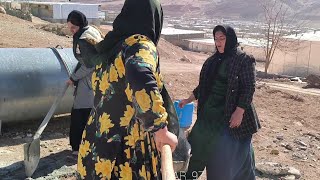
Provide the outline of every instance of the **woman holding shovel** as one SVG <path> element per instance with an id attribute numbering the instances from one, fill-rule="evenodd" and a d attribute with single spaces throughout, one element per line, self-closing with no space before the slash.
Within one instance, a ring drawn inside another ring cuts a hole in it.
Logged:
<path id="1" fill-rule="evenodd" d="M 92 77 L 92 81 L 94 93 L 94 105 L 82 136 L 78 159 L 78 171 L 81 179 L 143 179 L 148 180 L 161 178 L 159 149 L 165 144 L 170 145 L 173 151 L 177 143 L 177 137 L 167 129 L 168 121 L 168 115 L 167 111 L 164 107 L 164 102 L 161 94 L 163 90 L 163 82 L 159 66 L 159 58 L 156 46 L 160 38 L 163 14 L 159 0 L 126 0 L 120 14 L 118 15 L 113 24 L 113 30 L 106 35 L 105 39 L 95 46 L 101 56 L 93 58 L 97 64 Z"/>
<path id="2" fill-rule="evenodd" d="M 73 154 L 77 155 L 79 148 L 83 131 L 89 117 L 89 115 L 93 106 L 93 93 L 91 79 L 94 68 L 93 64 L 89 61 L 91 57 L 97 54 L 97 52 L 94 46 L 96 44 L 102 40 L 101 34 L 98 30 L 91 26 L 89 26 L 85 15 L 79 11 L 73 10 L 68 16 L 67 21 L 68 27 L 70 31 L 73 35 L 73 52 L 75 57 L 79 61 L 76 68 L 74 72 L 66 83 L 70 85 L 75 85 L 74 102 L 71 113 L 71 117 L 70 132 L 69 136 L 70 140 L 70 144 L 72 148 Z"/>
<path id="3" fill-rule="evenodd" d="M 194 100 L 198 100 L 197 120 L 188 138 L 192 149 L 192 154 L 186 179 L 197 179 L 206 166 L 207 172 L 207 179 L 226 180 L 255 180 L 254 172 L 255 166 L 251 142 L 252 134 L 257 132 L 260 126 L 252 101 L 253 96 L 255 89 L 255 59 L 247 55 L 237 48 L 238 44 L 237 37 L 233 28 L 219 25 L 214 28 L 213 33 L 216 47 L 216 51 L 204 64 L 201 71 L 199 84 L 188 99 L 182 100 L 179 105 L 183 107 Z"/>

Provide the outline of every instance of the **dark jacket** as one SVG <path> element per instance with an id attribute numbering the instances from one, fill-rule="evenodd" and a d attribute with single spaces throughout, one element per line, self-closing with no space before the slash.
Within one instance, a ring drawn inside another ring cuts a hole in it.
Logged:
<path id="1" fill-rule="evenodd" d="M 74 83 L 76 87 L 74 95 L 75 95 L 73 106 L 74 109 L 91 108 L 93 107 L 93 100 L 94 96 L 92 88 L 92 84 L 91 80 L 94 67 L 91 62 L 91 58 L 97 54 L 96 49 L 95 51 L 94 45 L 102 39 L 99 31 L 92 27 L 88 26 L 79 38 L 74 38 L 73 49 L 74 55 L 79 62 L 75 71 L 70 78 Z"/>
<path id="2" fill-rule="evenodd" d="M 253 57 L 246 54 L 242 51 L 238 49 L 233 53 L 224 58 L 227 62 L 227 66 L 228 86 L 226 94 L 225 113 L 225 120 L 228 124 L 233 113 L 238 106 L 245 109 L 244 117 L 241 124 L 238 128 L 230 129 L 231 134 L 236 138 L 241 138 L 249 136 L 255 133 L 261 127 L 254 106 L 252 102 L 253 96 L 255 89 L 255 78 L 256 74 L 255 67 L 255 60 Z M 193 91 L 194 95 L 198 101 L 198 117 L 201 112 L 206 100 L 209 96 L 211 85 L 212 79 L 208 79 L 208 73 L 214 70 L 218 63 L 219 58 L 215 55 L 211 56 L 213 57 L 208 58 L 204 64 L 200 73 L 200 77 L 199 84 L 195 90 Z"/>

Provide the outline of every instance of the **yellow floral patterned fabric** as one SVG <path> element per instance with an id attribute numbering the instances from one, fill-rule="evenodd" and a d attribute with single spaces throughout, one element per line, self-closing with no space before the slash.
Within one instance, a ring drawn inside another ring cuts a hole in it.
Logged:
<path id="1" fill-rule="evenodd" d="M 133 35 L 125 40 L 121 50 L 113 61 L 105 61 L 98 65 L 96 67 L 92 77 L 92 82 L 95 94 L 94 106 L 83 134 L 78 157 L 78 172 L 81 179 L 121 179 L 126 180 L 137 179 L 142 180 L 157 179 L 161 179 L 159 155 L 157 151 L 152 132 L 167 125 L 167 114 L 163 105 L 163 101 L 160 93 L 163 85 L 163 81 L 158 66 L 158 54 L 155 46 L 152 41 L 145 36 L 139 35 Z"/>

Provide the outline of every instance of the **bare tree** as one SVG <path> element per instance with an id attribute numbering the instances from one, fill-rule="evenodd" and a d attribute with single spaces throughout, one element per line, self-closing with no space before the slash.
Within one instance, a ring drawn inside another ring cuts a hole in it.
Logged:
<path id="1" fill-rule="evenodd" d="M 264 39 L 265 43 L 266 43 L 264 48 L 265 58 L 265 72 L 267 75 L 269 67 L 273 59 L 274 54 L 277 49 L 280 48 L 281 42 L 282 41 L 283 41 L 282 37 L 284 36 L 285 32 L 286 22 L 288 15 L 288 8 L 284 6 L 284 4 L 283 3 L 278 1 L 279 0 L 265 0 L 261 2 L 261 3 L 264 13 L 265 26 L 264 28 L 265 34 Z"/>

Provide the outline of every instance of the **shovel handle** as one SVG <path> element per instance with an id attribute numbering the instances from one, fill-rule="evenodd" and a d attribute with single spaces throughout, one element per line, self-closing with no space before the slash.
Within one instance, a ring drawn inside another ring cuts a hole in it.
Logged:
<path id="1" fill-rule="evenodd" d="M 64 95 L 68 88 L 68 84 L 65 84 L 63 88 L 59 93 L 57 97 L 55 99 L 53 103 L 41 124 L 38 129 L 33 138 L 34 139 L 38 139 L 46 127 L 48 123 L 55 111 L 58 105 L 62 99 Z"/>
<path id="2" fill-rule="evenodd" d="M 162 175 L 162 179 L 165 180 L 174 180 L 176 179 L 175 176 L 173 165 L 172 153 L 171 148 L 169 145 L 164 145 L 161 150 L 161 161 Z"/>

